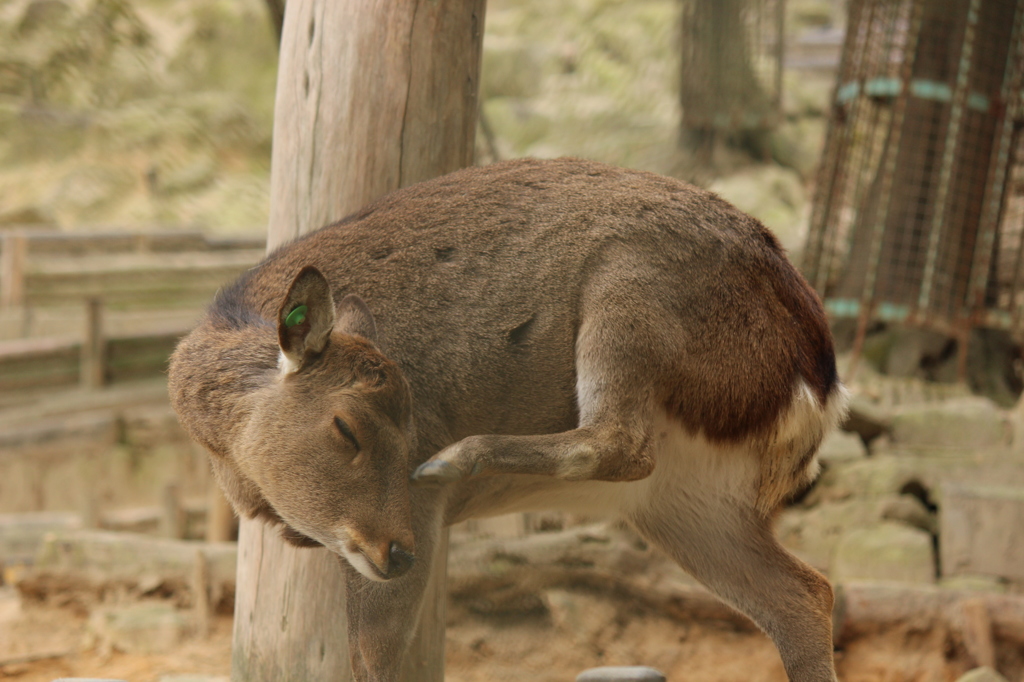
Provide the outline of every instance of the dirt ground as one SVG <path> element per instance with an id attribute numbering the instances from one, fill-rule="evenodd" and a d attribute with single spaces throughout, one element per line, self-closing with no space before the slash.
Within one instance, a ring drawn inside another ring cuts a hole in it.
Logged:
<path id="1" fill-rule="evenodd" d="M 582 621 L 568 627 L 547 613 L 497 618 L 461 613 L 447 626 L 447 679 L 451 682 L 495 682 L 529 680 L 536 682 L 571 682 L 580 671 L 593 666 L 638 664 L 651 665 L 665 672 L 671 682 L 785 682 L 786 678 L 777 652 L 764 635 L 703 623 L 687 623 L 631 609 L 628 604 L 610 604 L 595 598 Z M 89 644 L 87 617 L 73 608 L 38 605 L 22 606 L 16 599 L 0 599 L 0 679 L 27 682 L 49 682 L 63 676 L 98 676 L 140 682 L 158 682 L 170 675 L 199 675 L 228 678 L 230 670 L 231 617 L 219 615 L 212 624 L 209 637 L 191 638 L 165 655 L 128 654 Z M 846 682 L 953 682 L 963 671 L 950 654 L 948 644 L 936 633 L 891 633 L 855 642 L 836 656 L 840 677 Z M 42 654 L 54 655 L 40 660 L 16 660 Z"/>

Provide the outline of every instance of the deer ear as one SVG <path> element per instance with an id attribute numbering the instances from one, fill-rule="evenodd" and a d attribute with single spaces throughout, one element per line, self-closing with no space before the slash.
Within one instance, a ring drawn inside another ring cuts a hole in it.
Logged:
<path id="1" fill-rule="evenodd" d="M 346 334 L 360 336 L 374 343 L 377 343 L 377 332 L 375 320 L 365 301 L 359 296 L 355 294 L 349 294 L 340 302 L 335 329 Z"/>
<path id="2" fill-rule="evenodd" d="M 281 369 L 284 374 L 299 371 L 307 358 L 321 352 L 326 346 L 335 323 L 335 311 L 329 283 L 324 275 L 316 267 L 308 266 L 300 271 L 293 281 L 278 313 L 278 336 L 281 352 Z"/>

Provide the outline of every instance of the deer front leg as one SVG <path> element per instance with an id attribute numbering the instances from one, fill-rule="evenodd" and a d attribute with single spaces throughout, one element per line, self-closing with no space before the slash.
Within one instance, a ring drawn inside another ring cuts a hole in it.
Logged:
<path id="1" fill-rule="evenodd" d="M 471 476 L 499 474 L 527 474 L 544 475 L 571 481 L 591 480 L 614 481 L 631 481 L 647 477 L 654 468 L 651 427 L 645 421 L 637 420 L 634 424 L 613 423 L 602 425 L 586 426 L 562 433 L 530 436 L 478 435 L 468 437 L 448 447 L 417 468 L 412 477 L 414 483 L 423 484 L 451 483 Z"/>

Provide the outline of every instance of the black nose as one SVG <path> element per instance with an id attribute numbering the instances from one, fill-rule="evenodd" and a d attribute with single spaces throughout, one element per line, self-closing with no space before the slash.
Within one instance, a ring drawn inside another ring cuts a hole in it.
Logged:
<path id="1" fill-rule="evenodd" d="M 405 550 L 395 542 L 391 542 L 389 552 L 389 562 L 388 579 L 400 576 L 407 572 L 413 564 L 415 559 L 414 555 Z"/>

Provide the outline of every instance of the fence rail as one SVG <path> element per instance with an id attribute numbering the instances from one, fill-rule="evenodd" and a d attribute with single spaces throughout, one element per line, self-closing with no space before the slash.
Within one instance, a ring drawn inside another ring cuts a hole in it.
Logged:
<path id="1" fill-rule="evenodd" d="M 23 230 L 0 233 L 0 315 L 5 327 L 0 342 L 0 405 L 16 397 L 9 394 L 37 388 L 90 387 L 154 376 L 164 372 L 171 351 L 219 287 L 259 261 L 264 255 L 263 239 L 214 239 L 197 232 L 164 232 L 81 234 Z"/>

